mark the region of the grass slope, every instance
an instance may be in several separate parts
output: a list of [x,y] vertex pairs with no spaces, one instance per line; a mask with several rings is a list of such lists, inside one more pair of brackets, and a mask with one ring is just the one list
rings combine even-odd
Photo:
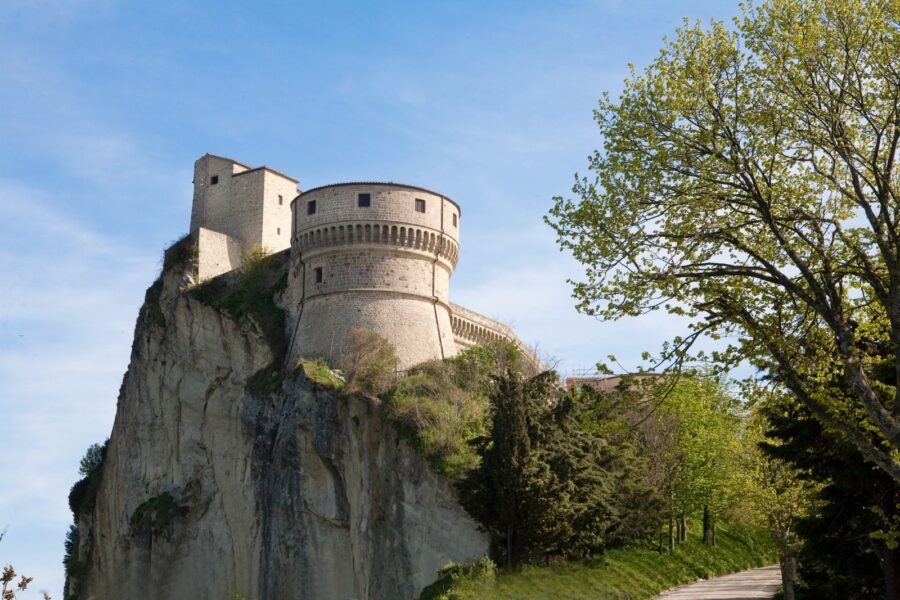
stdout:
[[734,524],[721,523],[718,528],[718,544],[714,547],[704,546],[697,535],[689,535],[687,543],[679,544],[674,553],[660,553],[648,548],[633,548],[612,550],[591,561],[565,563],[554,566],[527,566],[513,572],[493,572],[480,564],[468,569],[449,570],[438,581],[423,592],[420,600],[536,600],[541,599],[642,600],[677,585],[778,562],[774,548],[765,532],[749,530]]

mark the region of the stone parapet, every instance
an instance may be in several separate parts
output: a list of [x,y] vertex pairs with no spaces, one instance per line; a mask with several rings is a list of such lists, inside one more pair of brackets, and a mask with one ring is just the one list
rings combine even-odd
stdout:
[[501,323],[459,305],[451,303],[451,324],[454,337],[459,345],[467,347],[506,339],[524,347],[513,331]]
[[295,247],[306,254],[316,250],[345,245],[368,245],[372,244],[392,246],[398,248],[418,250],[430,255],[436,255],[448,263],[452,271],[458,262],[459,246],[455,240],[445,235],[441,231],[427,227],[414,227],[398,221],[345,221],[308,229],[297,233],[295,237]]

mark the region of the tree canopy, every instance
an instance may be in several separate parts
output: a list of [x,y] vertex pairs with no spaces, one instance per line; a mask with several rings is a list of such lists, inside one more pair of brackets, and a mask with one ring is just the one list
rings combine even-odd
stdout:
[[728,339],[727,348],[712,355],[724,367],[746,360],[769,373],[827,427],[839,431],[863,455],[900,483],[900,399],[897,387],[876,382],[868,370],[875,356],[891,355],[893,374],[900,373],[900,205],[896,162],[900,140],[900,0],[773,0],[747,8],[732,25],[686,23],[642,74],[633,70],[618,101],[605,94],[594,114],[604,143],[590,158],[591,177],[576,177],[575,199],[556,198],[547,221],[557,232],[560,245],[586,266],[586,277],[573,288],[581,311],[612,319],[663,309],[690,320],[691,333],[665,347],[661,360],[682,361],[695,354],[691,346],[701,335]]

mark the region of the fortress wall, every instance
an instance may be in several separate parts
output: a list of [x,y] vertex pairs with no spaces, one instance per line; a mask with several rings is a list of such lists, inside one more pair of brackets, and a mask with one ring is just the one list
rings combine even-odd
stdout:
[[330,251],[335,252],[346,251],[353,247],[364,247],[366,251],[374,252],[385,251],[385,245],[400,249],[412,255],[419,255],[433,261],[436,258],[450,274],[457,263],[459,252],[458,244],[450,237],[441,235],[439,231],[419,226],[411,226],[402,222],[380,220],[367,220],[365,221],[343,221],[337,224],[317,226],[295,233],[292,242],[295,249],[308,255],[314,252]]
[[[236,233],[239,229],[233,226],[236,221],[233,202],[232,179],[234,174],[250,170],[247,166],[228,159],[212,155],[206,155],[194,162],[194,197],[190,230],[194,231],[202,227],[237,237]],[[218,178],[217,183],[211,183],[214,177]]]
[[301,356],[322,356],[334,363],[339,363],[352,329],[361,328],[377,332],[393,344],[398,354],[398,369],[404,369],[428,359],[449,357],[457,353],[452,334],[449,313],[445,305],[429,303],[422,298],[398,294],[360,292],[353,294],[339,294],[314,297],[305,301],[291,359],[292,364]]
[[541,361],[524,342],[523,343],[510,328],[503,324],[462,306],[450,303],[451,321],[455,343],[460,350],[474,346],[502,339],[506,339],[514,343],[534,365],[543,368]]
[[[424,253],[415,254],[404,252],[353,246],[350,252],[330,253],[317,253],[305,259],[306,271],[304,283],[307,299],[317,295],[360,290],[372,290],[395,291],[423,296],[428,300],[435,296],[446,305],[448,301],[448,287],[449,275],[445,266],[439,264],[434,273],[442,274],[432,279],[432,260]],[[316,282],[316,268],[322,268],[322,282]]]
[[240,266],[243,250],[241,240],[232,237],[225,234],[200,227],[196,230],[195,239],[198,248],[197,263],[199,281],[203,281],[217,276],[232,270]]
[[[276,253],[290,246],[291,222],[290,204],[297,192],[296,181],[265,167],[253,169],[229,159],[211,155],[206,155],[195,162],[194,182],[195,186],[194,205],[192,211],[191,232],[203,227],[241,240],[245,251],[256,245],[261,245]],[[213,178],[217,178],[217,182],[212,184]]]
[[[296,199],[294,209],[294,232],[299,233],[327,226],[335,226],[349,222],[372,221],[385,221],[414,226],[447,236],[458,246],[459,230],[459,208],[453,201],[433,192],[407,186],[378,183],[362,183],[358,184],[341,184],[312,189],[302,194]],[[372,204],[368,207],[358,207],[358,196],[362,193],[370,194]],[[415,211],[416,199],[425,200],[425,213]],[[308,215],[308,206],[311,201],[316,201],[316,212]],[[457,216],[457,225],[453,225],[453,215]]]
[[263,178],[262,203],[263,207],[261,229],[262,235],[260,244],[274,253],[290,247],[292,220],[290,204],[297,195],[297,182],[281,175],[268,170],[263,170]]
[[[356,328],[371,329],[391,341],[398,353],[400,370],[428,359],[449,357],[456,353],[448,302],[449,280],[458,257],[459,208],[451,201],[436,193],[405,185],[361,183],[330,186],[310,190],[298,196],[293,205],[294,225],[292,252],[298,256],[299,267],[293,269],[289,287],[298,287],[301,270],[304,293],[299,306],[288,311],[300,314],[298,320],[289,315],[289,322],[297,323],[290,361],[300,356],[324,356],[336,362],[351,331]],[[369,206],[359,206],[359,194],[369,194]],[[417,210],[417,201],[424,201],[424,213]],[[310,202],[315,202],[315,211],[310,215]],[[317,269],[321,269],[321,281],[317,281]]]
[[248,170],[233,177],[231,182],[230,215],[230,221],[222,231],[228,234],[243,240],[245,249],[248,250],[254,246],[262,243],[263,212],[262,207],[264,185],[264,172],[259,170]]

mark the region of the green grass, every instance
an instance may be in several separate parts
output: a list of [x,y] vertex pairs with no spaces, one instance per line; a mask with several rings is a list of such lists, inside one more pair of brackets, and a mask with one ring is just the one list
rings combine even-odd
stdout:
[[344,381],[333,372],[327,363],[323,358],[312,359],[306,358],[300,358],[299,367],[303,370],[306,378],[318,384],[332,389],[339,390],[343,387]]
[[565,563],[553,566],[526,566],[513,572],[486,573],[484,568],[448,569],[439,580],[423,592],[420,600],[523,600],[556,599],[578,600],[647,599],[662,591],[681,584],[778,562],[774,547],[764,531],[750,530],[734,524],[721,523],[718,527],[718,544],[714,547],[704,546],[697,536],[691,536],[672,553],[660,553],[648,548],[632,548],[612,550],[591,561]]

